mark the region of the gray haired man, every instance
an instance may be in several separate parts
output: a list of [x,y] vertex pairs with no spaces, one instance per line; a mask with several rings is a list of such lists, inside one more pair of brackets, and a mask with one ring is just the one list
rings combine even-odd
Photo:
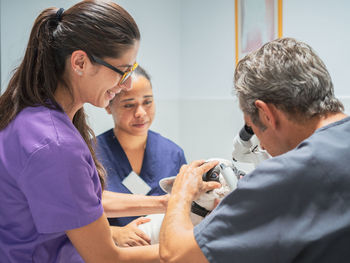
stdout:
[[273,157],[263,162],[252,172],[239,181],[237,189],[225,198],[212,213],[194,228],[189,220],[190,202],[201,192],[218,187],[215,183],[203,183],[200,176],[216,164],[214,163],[195,162],[182,168],[175,182],[160,236],[160,254],[162,262],[319,262],[350,262],[350,118],[343,113],[343,106],[339,100],[335,98],[332,81],[323,62],[308,45],[290,38],[283,38],[266,44],[258,50],[248,55],[238,63],[235,73],[235,88],[244,117],[245,123],[252,128],[263,146]]

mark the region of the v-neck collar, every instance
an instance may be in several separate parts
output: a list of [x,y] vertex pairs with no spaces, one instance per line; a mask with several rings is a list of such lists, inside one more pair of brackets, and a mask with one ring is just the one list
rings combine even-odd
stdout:
[[[148,178],[149,176],[151,179],[155,166],[154,168],[155,162],[152,160],[154,159],[152,155],[153,149],[157,148],[156,147],[156,140],[153,139],[153,135],[152,132],[148,131],[145,150],[144,149],[144,154],[141,168],[139,176],[144,179]],[[113,152],[119,152],[120,154],[118,162],[120,166],[120,167],[124,167],[128,169],[128,173],[125,176],[125,177],[133,170],[129,160],[126,154],[119,141],[115,135],[112,128],[110,135],[111,142],[114,148]]]

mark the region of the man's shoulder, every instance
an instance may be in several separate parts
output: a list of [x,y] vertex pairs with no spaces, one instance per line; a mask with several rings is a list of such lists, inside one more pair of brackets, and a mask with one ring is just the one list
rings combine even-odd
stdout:
[[318,160],[321,162],[329,162],[326,160],[334,160],[335,164],[339,162],[339,157],[342,156],[350,158],[350,140],[348,139],[350,132],[350,116],[339,121],[331,123],[315,131],[310,137],[306,139],[297,146],[290,154],[301,156],[305,159],[311,158],[314,163]]
[[325,173],[332,171],[341,174],[350,169],[350,164],[345,160],[350,160],[350,140],[347,139],[350,132],[350,119],[344,120],[343,121],[330,124],[320,129],[303,141],[293,149],[285,153],[262,162],[252,173],[256,176],[265,175],[264,179],[274,177],[276,181],[283,180],[293,180],[293,178],[299,180],[311,180],[318,179]]

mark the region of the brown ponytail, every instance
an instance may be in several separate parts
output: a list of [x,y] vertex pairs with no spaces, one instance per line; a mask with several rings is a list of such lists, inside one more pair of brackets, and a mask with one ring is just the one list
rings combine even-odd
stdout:
[[[24,57],[20,65],[15,70],[6,90],[0,98],[0,131],[7,127],[20,111],[26,107],[44,106],[56,110],[62,111],[54,96],[58,83],[62,83],[70,92],[68,82],[63,77],[66,59],[76,50],[84,50],[89,56],[118,58],[127,49],[140,39],[140,33],[134,20],[123,8],[112,2],[85,0],[65,11],[58,20],[57,14],[58,8],[49,8],[43,11],[34,22]],[[94,159],[102,184],[104,183],[104,169],[96,158],[92,144],[95,139],[95,135],[87,123],[84,109],[80,108],[73,118],[73,123],[83,137],[89,148]]]

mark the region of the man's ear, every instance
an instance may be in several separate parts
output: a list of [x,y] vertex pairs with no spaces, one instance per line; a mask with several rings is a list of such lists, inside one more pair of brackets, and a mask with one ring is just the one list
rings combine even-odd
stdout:
[[276,128],[277,124],[277,119],[276,108],[273,104],[267,103],[261,100],[256,100],[255,103],[254,103],[259,112],[259,116],[261,123],[267,127],[271,127],[274,129]]

